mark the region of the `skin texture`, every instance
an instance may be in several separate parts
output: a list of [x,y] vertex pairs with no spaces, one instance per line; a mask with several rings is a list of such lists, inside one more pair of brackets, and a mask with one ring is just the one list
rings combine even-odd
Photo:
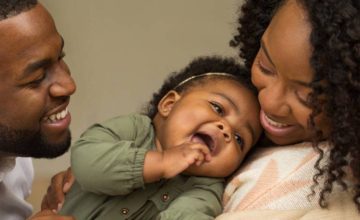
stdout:
[[0,104],[0,129],[2,134],[1,139],[0,151],[19,156],[44,157],[52,158],[61,155],[69,148],[70,140],[69,126],[71,118],[69,113],[64,114],[62,119],[51,122],[47,118],[51,115],[64,111],[69,103],[69,97],[75,92],[76,87],[69,70],[63,59],[63,40],[57,31],[50,15],[39,3],[34,8],[4,20],[0,21],[0,58]]
[[[144,180],[155,180],[159,178],[169,178],[182,172],[193,175],[216,177],[224,177],[230,175],[239,165],[246,154],[259,138],[261,132],[261,128],[258,117],[259,107],[255,95],[246,88],[234,80],[224,79],[210,80],[205,83],[189,89],[180,94],[172,90],[165,95],[158,105],[158,112],[154,119],[157,141],[157,151],[146,154],[144,169]],[[217,146],[214,151],[210,151],[206,144],[201,139],[195,138],[198,133],[204,133],[213,137]],[[148,177],[146,173],[151,173],[154,178]],[[161,175],[155,174],[159,170]],[[239,142],[235,139],[238,138]]]
[[[311,31],[311,27],[307,20],[307,17],[301,6],[295,1],[288,1],[285,5],[280,8],[274,16],[261,39],[261,46],[257,54],[252,67],[252,81],[259,91],[258,97],[261,107],[260,119],[266,135],[271,141],[277,144],[282,145],[295,143],[303,141],[310,141],[313,135],[313,130],[308,124],[308,120],[312,110],[307,103],[309,94],[312,90],[310,84],[314,75],[310,62],[310,58],[312,49],[309,40],[309,36]],[[328,125],[322,114],[316,118],[317,126],[326,134],[328,129]]]

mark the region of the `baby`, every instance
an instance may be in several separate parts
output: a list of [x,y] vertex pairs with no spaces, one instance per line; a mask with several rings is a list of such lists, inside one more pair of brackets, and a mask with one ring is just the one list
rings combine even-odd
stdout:
[[210,57],[202,57],[194,60],[183,70],[170,76],[150,102],[147,114],[135,114],[117,117],[90,127],[72,147],[71,156],[72,169],[77,181],[67,195],[61,213],[74,215],[78,219],[153,219],[190,220],[212,219],[222,211],[221,201],[224,179],[235,171],[248,151],[257,141],[261,132],[259,120],[259,107],[256,96],[256,90],[251,84],[249,72],[230,58]]

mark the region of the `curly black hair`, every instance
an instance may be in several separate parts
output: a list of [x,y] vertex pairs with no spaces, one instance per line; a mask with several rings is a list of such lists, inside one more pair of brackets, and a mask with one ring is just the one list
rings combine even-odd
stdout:
[[235,77],[233,79],[239,82],[255,94],[257,94],[256,88],[252,85],[250,77],[250,73],[245,67],[240,64],[233,58],[228,58],[217,56],[202,56],[194,59],[183,69],[178,72],[172,72],[164,82],[162,86],[157,92],[153,94],[152,98],[147,107],[145,114],[149,116],[152,120],[158,112],[157,106],[160,101],[169,91],[174,90],[180,93],[184,92],[196,85],[200,85],[207,82],[207,80],[216,78],[225,77],[214,75],[201,77],[193,79],[186,83],[179,86],[179,84],[190,77],[199,75],[207,73],[226,73]]
[[38,3],[37,0],[11,0],[3,1],[4,0],[0,1],[0,20],[6,19],[7,18],[18,14],[22,12],[30,9],[36,5]]
[[[296,0],[306,11],[312,28],[310,40],[313,50],[310,60],[311,65],[315,73],[311,85],[313,92],[309,95],[310,106],[312,110],[309,120],[309,124],[314,131],[313,146],[320,154],[315,167],[318,171],[313,178],[315,187],[319,185],[320,178],[325,177],[324,186],[321,187],[319,203],[321,207],[327,207],[326,196],[332,192],[334,182],[341,185],[345,191],[349,186],[343,181],[346,174],[345,169],[349,167],[355,180],[354,187],[354,201],[360,212],[360,15],[360,0],[328,0],[324,1],[312,0]],[[278,8],[282,6],[287,0],[246,0],[240,11],[238,32],[230,42],[230,46],[240,48],[239,56],[244,59],[246,68],[250,68],[260,47],[260,40],[264,32]],[[329,136],[325,137],[315,124],[314,117],[321,113],[325,114],[329,121],[331,129]],[[324,156],[324,151],[317,146],[322,138],[327,138],[331,146],[329,158],[324,166],[319,165]],[[325,103],[320,101],[320,96],[326,96]],[[312,189],[314,194],[314,187]]]

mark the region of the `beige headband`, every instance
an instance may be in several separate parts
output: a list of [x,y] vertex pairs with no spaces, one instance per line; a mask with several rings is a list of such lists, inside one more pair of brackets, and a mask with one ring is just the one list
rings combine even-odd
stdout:
[[221,76],[230,77],[234,79],[235,79],[237,78],[233,75],[228,73],[216,72],[208,72],[210,73],[206,73],[198,75],[192,76],[182,81],[177,85],[173,88],[175,90],[181,86],[192,80],[196,79],[197,78],[208,76]]

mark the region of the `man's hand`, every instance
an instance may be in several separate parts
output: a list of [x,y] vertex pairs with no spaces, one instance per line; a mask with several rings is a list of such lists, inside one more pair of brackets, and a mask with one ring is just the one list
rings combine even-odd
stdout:
[[75,220],[75,218],[71,216],[62,216],[55,214],[57,213],[50,210],[42,210],[33,216],[28,219],[29,220]]
[[63,171],[57,174],[52,177],[50,186],[48,187],[46,195],[43,198],[41,206],[41,210],[54,210],[59,211],[62,207],[64,201],[64,197],[65,195],[70,189],[75,180],[75,179],[71,171],[71,168],[69,168],[65,171]]

